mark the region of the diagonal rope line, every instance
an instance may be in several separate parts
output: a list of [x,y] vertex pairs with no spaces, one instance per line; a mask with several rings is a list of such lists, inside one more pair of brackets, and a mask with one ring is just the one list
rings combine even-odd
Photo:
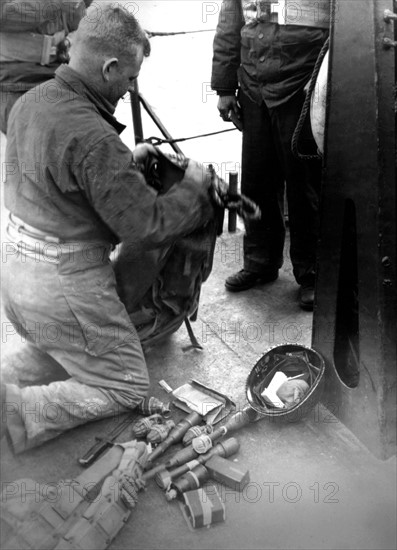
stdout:
[[166,139],[160,138],[153,136],[144,140],[152,144],[152,145],[171,144],[188,140],[201,138],[237,130],[237,128],[232,128],[230,129],[222,130],[214,132],[206,133],[188,137],[182,138],[178,138]]

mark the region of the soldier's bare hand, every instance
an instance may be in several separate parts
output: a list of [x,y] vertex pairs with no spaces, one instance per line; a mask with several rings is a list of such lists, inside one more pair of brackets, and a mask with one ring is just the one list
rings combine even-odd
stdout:
[[205,166],[198,162],[190,159],[189,160],[187,167],[185,171],[185,178],[193,181],[196,183],[204,183],[208,181],[208,186],[209,184],[208,175]]
[[239,116],[240,109],[235,95],[227,95],[223,96],[219,96],[218,103],[218,108],[221,118],[225,121],[230,121],[230,112],[232,111]]
[[145,160],[146,160],[148,156],[158,156],[157,153],[156,148],[152,145],[148,143],[139,143],[136,147],[132,153],[133,158],[134,162],[138,165],[145,164]]

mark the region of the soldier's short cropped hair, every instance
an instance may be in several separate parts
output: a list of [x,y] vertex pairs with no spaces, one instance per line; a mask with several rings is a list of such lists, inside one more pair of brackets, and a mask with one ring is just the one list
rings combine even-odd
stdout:
[[142,46],[145,57],[150,56],[150,43],[147,34],[142,28],[129,7],[132,2],[120,2],[97,1],[92,3],[86,12],[85,16],[80,22],[76,35],[76,40],[80,41],[86,45],[91,52],[95,52],[95,54],[121,58],[127,55],[134,54],[137,46]]

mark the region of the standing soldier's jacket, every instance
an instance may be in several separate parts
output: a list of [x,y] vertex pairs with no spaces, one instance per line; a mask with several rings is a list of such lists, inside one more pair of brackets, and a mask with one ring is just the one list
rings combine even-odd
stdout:
[[215,38],[211,86],[221,95],[233,95],[239,85],[252,100],[259,104],[264,100],[269,108],[275,107],[287,101],[297,92],[303,88],[310,78],[315,62],[328,33],[330,4],[329,0],[310,1],[306,0],[271,2],[263,0],[252,1],[244,0],[223,0]]

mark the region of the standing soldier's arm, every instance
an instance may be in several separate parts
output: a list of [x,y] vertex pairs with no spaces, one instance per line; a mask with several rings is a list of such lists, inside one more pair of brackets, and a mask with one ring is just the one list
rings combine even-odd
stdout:
[[238,69],[240,65],[240,57],[241,39],[240,32],[245,23],[243,15],[242,0],[223,0],[217,26],[213,47],[213,58],[212,67],[211,86],[219,95],[218,109],[223,120],[229,120],[228,113],[232,110],[238,115],[238,108],[236,96],[236,91],[238,87]]

